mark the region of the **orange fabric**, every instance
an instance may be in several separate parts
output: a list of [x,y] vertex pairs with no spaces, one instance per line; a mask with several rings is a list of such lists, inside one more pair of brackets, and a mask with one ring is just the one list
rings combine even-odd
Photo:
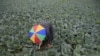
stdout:
[[34,27],[33,25],[34,32],[36,32],[38,26],[36,24]]
[[30,38],[33,43],[35,43],[35,38],[34,40],[35,35],[31,35],[33,36]]
[[45,29],[40,25],[39,24],[36,30],[36,32],[41,31],[39,30]]

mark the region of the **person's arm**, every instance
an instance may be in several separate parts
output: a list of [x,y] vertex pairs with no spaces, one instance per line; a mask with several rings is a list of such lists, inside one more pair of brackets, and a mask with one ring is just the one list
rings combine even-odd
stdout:
[[42,42],[40,42],[38,49],[40,49],[40,48],[42,44]]

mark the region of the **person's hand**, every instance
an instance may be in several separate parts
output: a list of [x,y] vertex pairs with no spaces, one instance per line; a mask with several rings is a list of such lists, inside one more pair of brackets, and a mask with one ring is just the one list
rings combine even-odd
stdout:
[[50,48],[52,47],[52,45],[48,43],[47,47]]

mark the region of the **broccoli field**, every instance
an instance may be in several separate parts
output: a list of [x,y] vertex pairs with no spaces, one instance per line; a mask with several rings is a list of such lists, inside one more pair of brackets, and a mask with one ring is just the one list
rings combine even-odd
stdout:
[[[0,0],[0,56],[100,56],[100,0]],[[47,49],[40,51],[37,50],[37,46],[32,44],[29,39],[28,35],[29,31],[34,24],[44,21],[45,20],[46,20],[52,23],[54,28],[54,39],[52,45],[53,45],[52,48],[48,49]]]

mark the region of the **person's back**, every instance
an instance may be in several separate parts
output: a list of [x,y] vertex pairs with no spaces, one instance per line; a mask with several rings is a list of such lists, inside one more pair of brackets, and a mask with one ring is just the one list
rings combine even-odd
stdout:
[[53,39],[53,27],[51,23],[47,22],[41,22],[43,23],[39,23],[46,29],[46,37],[44,41],[43,41],[41,46],[39,47],[46,46],[47,45],[49,49],[51,44],[51,43]]

